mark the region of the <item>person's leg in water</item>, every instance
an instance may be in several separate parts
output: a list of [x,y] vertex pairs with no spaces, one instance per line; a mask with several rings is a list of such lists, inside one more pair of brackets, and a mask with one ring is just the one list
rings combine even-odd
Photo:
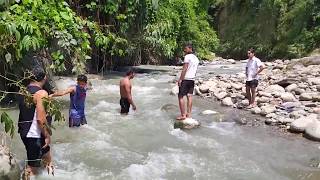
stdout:
[[192,106],[192,94],[188,94],[187,97],[187,115],[186,116],[187,118],[191,118]]
[[180,120],[184,120],[186,118],[185,109],[185,105],[183,97],[184,99],[184,97],[179,95],[178,98],[180,111],[181,115],[175,119]]
[[50,174],[54,175],[54,167],[52,163],[51,153],[50,149],[48,152],[43,155],[42,159],[44,166],[47,170],[48,174]]
[[251,92],[251,88],[247,83],[246,85],[246,95],[249,102],[249,104],[248,108],[252,107],[251,106],[251,101],[252,97]]

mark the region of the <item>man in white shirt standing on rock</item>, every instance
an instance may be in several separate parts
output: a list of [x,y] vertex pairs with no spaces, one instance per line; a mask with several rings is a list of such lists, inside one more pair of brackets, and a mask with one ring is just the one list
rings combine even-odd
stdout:
[[261,61],[261,60],[256,57],[255,56],[255,52],[253,48],[252,48],[248,50],[248,59],[246,67],[246,94],[249,101],[249,105],[248,108],[251,108],[255,106],[256,90],[258,83],[259,78],[258,74],[264,69],[264,65]]
[[[184,48],[184,51],[185,55],[183,65],[183,69],[181,73],[180,78],[178,82],[179,88],[178,98],[181,115],[176,118],[178,120],[183,120],[187,118],[191,118],[192,101],[192,97],[194,89],[194,82],[199,62],[198,58],[193,54],[193,48],[191,44],[187,44]],[[185,110],[185,109],[184,96],[187,96],[187,114]]]

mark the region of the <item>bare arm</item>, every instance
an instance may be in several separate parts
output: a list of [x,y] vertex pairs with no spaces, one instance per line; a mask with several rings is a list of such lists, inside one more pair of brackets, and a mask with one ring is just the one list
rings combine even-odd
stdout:
[[265,66],[261,65],[258,70],[256,74],[254,75],[256,76],[261,72],[263,71],[264,67]]
[[53,94],[50,95],[50,97],[54,97],[63,96],[67,94],[69,94],[75,92],[75,87],[71,87],[67,89],[62,91],[57,91]]
[[179,87],[181,85],[181,81],[184,80],[186,72],[188,68],[189,63],[188,65],[188,63],[184,63],[182,71],[180,76],[179,83],[178,81]]

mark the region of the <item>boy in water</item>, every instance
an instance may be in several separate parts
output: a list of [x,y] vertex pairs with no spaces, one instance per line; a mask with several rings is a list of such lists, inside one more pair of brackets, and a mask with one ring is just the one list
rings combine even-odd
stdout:
[[52,97],[63,96],[67,94],[70,94],[70,101],[69,120],[69,127],[78,126],[82,125],[87,124],[87,123],[84,110],[85,108],[85,103],[87,87],[87,77],[84,75],[79,75],[77,78],[77,85],[60,92],[56,92],[49,97]]

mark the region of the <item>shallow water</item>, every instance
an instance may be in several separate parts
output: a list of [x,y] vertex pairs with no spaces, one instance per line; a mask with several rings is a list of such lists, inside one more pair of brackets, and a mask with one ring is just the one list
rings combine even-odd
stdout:
[[[223,180],[292,180],[320,180],[320,169],[311,166],[312,159],[320,159],[320,144],[305,139],[297,135],[288,135],[278,132],[267,126],[253,127],[240,126],[232,120],[239,117],[256,118],[251,115],[231,109],[226,109],[217,104],[208,102],[198,98],[194,99],[193,117],[201,121],[202,126],[197,129],[183,131],[179,129],[173,129],[173,119],[178,114],[177,97],[169,95],[172,85],[167,82],[174,78],[164,71],[152,71],[145,74],[138,74],[133,81],[133,94],[138,110],[126,116],[120,116],[118,84],[120,78],[117,74],[107,75],[105,80],[92,80],[93,90],[88,93],[86,107],[88,126],[77,128],[68,128],[66,124],[56,124],[57,128],[53,133],[52,141],[53,157],[56,167],[55,177],[51,177],[44,174],[35,179],[83,180],[126,179],[148,180],[153,179],[167,179],[184,180],[191,179],[206,180],[210,179]],[[18,136],[15,136],[12,146],[13,151],[22,164],[25,155],[24,147]],[[207,109],[218,111],[217,115],[201,115],[200,112]],[[68,96],[60,99],[68,104]],[[65,85],[72,82],[67,79]],[[65,105],[65,112],[67,115],[67,105]],[[15,110],[10,114],[17,115]]]

